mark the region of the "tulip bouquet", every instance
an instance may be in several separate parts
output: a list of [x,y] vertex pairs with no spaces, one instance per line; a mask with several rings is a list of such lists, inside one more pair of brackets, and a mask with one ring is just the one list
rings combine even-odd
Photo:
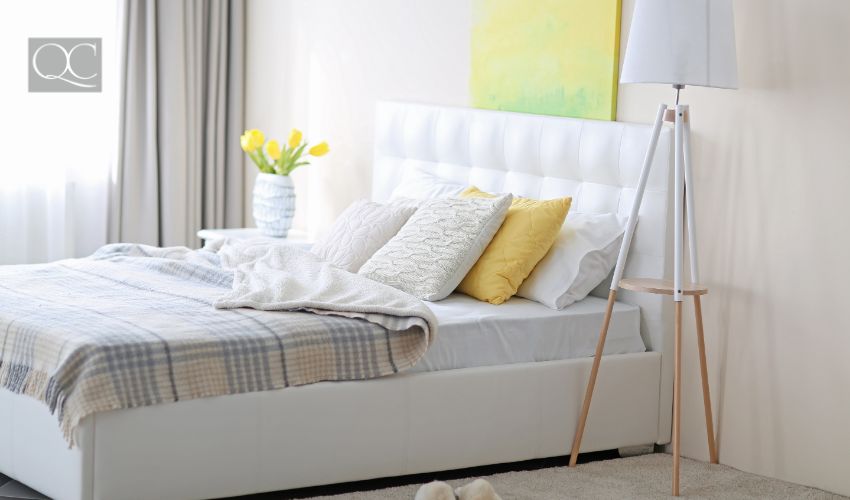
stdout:
[[308,143],[304,142],[302,132],[297,129],[292,129],[287,143],[283,147],[275,140],[270,140],[266,143],[264,134],[255,128],[244,132],[240,139],[241,146],[262,173],[274,174],[287,176],[298,167],[311,164],[302,158],[306,154],[315,157],[323,156],[329,152],[329,146],[325,141],[308,148]]

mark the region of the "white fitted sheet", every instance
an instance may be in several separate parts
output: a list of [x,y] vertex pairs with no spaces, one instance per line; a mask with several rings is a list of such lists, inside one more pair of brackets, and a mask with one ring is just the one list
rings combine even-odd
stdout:
[[[438,318],[439,324],[437,338],[424,357],[411,371],[431,371],[539,361],[559,360],[593,356],[606,309],[606,300],[590,296],[561,310],[554,310],[533,301],[515,297],[500,305],[492,305],[462,294],[456,293],[439,302],[426,302]],[[645,346],[641,338],[639,308],[628,304],[616,302],[604,350],[604,354],[617,354],[645,352]]]

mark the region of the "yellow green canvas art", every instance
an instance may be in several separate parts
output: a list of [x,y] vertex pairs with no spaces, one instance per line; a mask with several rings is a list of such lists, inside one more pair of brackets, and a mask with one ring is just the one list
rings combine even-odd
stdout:
[[594,119],[613,120],[616,116],[616,103],[621,1],[617,0],[473,0],[473,26],[472,30],[470,91],[473,106],[481,108]]

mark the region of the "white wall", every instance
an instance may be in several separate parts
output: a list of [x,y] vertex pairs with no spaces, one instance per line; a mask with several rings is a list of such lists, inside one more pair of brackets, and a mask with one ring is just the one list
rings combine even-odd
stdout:
[[[375,100],[394,99],[460,105],[468,104],[469,38],[470,15],[468,3],[455,0],[411,0],[321,1],[299,0],[280,2],[269,0],[251,0],[248,4],[249,31],[247,125],[285,136],[291,126],[300,127],[311,141],[328,140],[332,152],[304,169],[295,179],[298,199],[294,227],[305,228],[314,233],[327,226],[352,201],[369,195],[371,180],[370,164]],[[276,61],[277,69],[268,67],[270,61]]]
[[[695,141],[695,168],[702,274],[712,293],[704,300],[713,397],[719,412],[720,462],[751,471],[850,495],[850,317],[843,312],[850,298],[846,284],[850,278],[848,223],[850,176],[850,94],[846,91],[850,68],[850,2],[843,0],[740,0],[735,2],[740,90],[690,89],[683,96],[692,106]],[[692,329],[686,330],[684,390],[683,452],[691,456],[707,458]],[[662,87],[632,85],[620,87],[619,120],[645,120],[670,93]],[[623,2],[630,13],[633,0]]]
[[[841,313],[850,297],[844,284],[850,281],[847,259],[850,174],[850,94],[845,90],[850,72],[850,3],[843,0],[738,0],[736,4],[740,91],[688,88],[682,98],[692,105],[700,250],[703,277],[712,290],[704,302],[707,342],[722,464],[850,495],[850,316]],[[290,123],[302,126],[312,138],[328,138],[334,152],[297,178],[300,199],[296,224],[319,232],[351,201],[369,194],[374,100],[399,99],[468,106],[470,0],[290,0],[283,2],[250,0],[249,89],[265,94],[249,96],[247,122],[284,136]],[[705,460],[707,456],[693,327],[686,329],[684,387],[683,454]],[[648,122],[661,101],[671,102],[669,87],[620,86],[618,120]],[[624,0],[623,48],[634,1]],[[277,70],[265,66],[274,55],[280,62]]]

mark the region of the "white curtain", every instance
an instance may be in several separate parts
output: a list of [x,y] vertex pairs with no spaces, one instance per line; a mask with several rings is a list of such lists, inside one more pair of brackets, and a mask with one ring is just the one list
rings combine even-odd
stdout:
[[56,176],[47,182],[39,183],[22,183],[4,178],[0,194],[0,264],[12,264],[46,262],[69,257],[87,255],[106,241],[105,183],[76,183]]
[[[0,264],[32,263],[86,255],[106,242],[106,209],[110,170],[113,166],[117,141],[117,78],[116,49],[118,20],[116,0],[34,0],[26,2],[1,2],[0,8],[0,60],[4,64],[0,79]],[[99,93],[28,93],[27,45],[29,37],[102,37],[103,91]]]

